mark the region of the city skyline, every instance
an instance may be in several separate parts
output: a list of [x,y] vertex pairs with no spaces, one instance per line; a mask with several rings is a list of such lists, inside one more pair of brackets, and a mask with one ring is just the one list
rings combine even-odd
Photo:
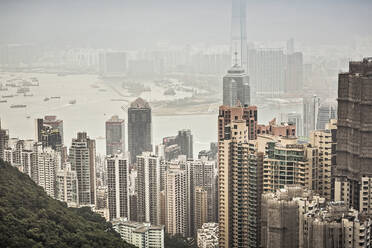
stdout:
[[203,248],[359,248],[372,246],[372,106],[372,32],[368,25],[372,3],[364,0],[334,2],[330,0],[303,2],[265,0],[258,2],[252,0],[206,1],[101,1],[6,1],[0,2],[0,154],[1,186],[0,203],[0,247],[51,246],[78,247]]

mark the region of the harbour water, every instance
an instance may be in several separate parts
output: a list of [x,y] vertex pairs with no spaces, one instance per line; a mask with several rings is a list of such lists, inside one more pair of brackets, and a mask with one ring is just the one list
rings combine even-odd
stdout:
[[[98,154],[105,154],[105,121],[113,115],[118,115],[126,120],[126,107],[136,97],[119,95],[117,90],[113,90],[113,86],[102,81],[95,75],[75,75],[59,76],[55,74],[31,73],[0,73],[0,82],[4,84],[8,78],[21,78],[28,79],[35,76],[39,81],[39,86],[30,86],[30,92],[34,96],[25,96],[21,94],[7,99],[7,103],[0,103],[0,116],[3,128],[9,129],[10,137],[18,137],[22,139],[35,139],[35,119],[48,115],[55,115],[64,121],[64,144],[70,146],[72,139],[78,131],[86,131],[90,137],[96,139]],[[200,150],[209,148],[209,143],[217,140],[217,113],[206,114],[158,116],[154,115],[152,128],[154,145],[161,143],[163,137],[167,136],[176,135],[178,130],[185,129],[191,129],[194,137],[194,157]],[[258,110],[260,123],[266,123],[274,116],[281,112],[279,105],[275,108]],[[164,97],[162,93],[164,89],[157,88],[151,92],[152,101]],[[1,91],[0,95],[16,94],[16,88],[8,87],[8,91]],[[27,108],[9,108],[13,104],[26,104]],[[298,111],[298,107],[294,106],[290,111]],[[111,101],[119,98],[126,101]],[[176,97],[186,96],[178,93]],[[142,97],[147,98],[146,91]],[[75,105],[70,103],[76,99]],[[115,85],[116,89],[121,85]]]

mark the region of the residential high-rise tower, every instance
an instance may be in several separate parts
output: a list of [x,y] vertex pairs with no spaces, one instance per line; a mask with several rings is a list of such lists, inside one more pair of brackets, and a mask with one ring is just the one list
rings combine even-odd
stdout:
[[137,98],[134,102],[133,101],[128,109],[128,149],[130,153],[132,163],[136,161],[136,156],[140,154],[145,151],[152,151],[152,120],[150,104],[141,98]]
[[366,58],[361,61],[349,63],[349,72],[339,74],[338,91],[338,110],[337,133],[337,159],[335,172],[334,176],[336,177],[335,186],[335,200],[343,201],[356,209],[360,208],[359,202],[364,200],[360,198],[360,189],[365,186],[361,184],[363,177],[372,177],[372,103],[372,58]]
[[79,205],[86,205],[95,204],[96,194],[96,180],[95,157],[96,153],[95,140],[90,139],[85,132],[77,132],[77,138],[72,139],[72,143],[69,152],[69,161],[71,164],[71,168],[76,171],[78,179]]
[[125,124],[123,119],[119,119],[119,117],[117,116],[113,116],[108,120],[107,120],[105,125],[106,127],[106,155],[111,155],[119,153],[124,153],[125,151]]
[[130,213],[129,190],[129,166],[128,159],[122,154],[116,154],[114,155],[110,155],[106,157],[107,169],[108,200],[109,217],[111,221],[116,218],[130,218]]

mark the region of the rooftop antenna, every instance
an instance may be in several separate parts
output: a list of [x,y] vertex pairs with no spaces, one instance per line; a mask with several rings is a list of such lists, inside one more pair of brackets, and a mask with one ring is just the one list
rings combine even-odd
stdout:
[[235,45],[234,60],[234,67],[237,67],[238,65],[238,54],[236,45]]

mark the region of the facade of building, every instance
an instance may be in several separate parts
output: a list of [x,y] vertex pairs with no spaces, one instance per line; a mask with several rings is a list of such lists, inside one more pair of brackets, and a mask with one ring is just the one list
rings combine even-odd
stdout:
[[313,190],[321,196],[330,201],[333,197],[332,188],[332,172],[336,165],[336,156],[337,134],[337,125],[336,120],[332,119],[330,123],[326,127],[324,130],[316,130],[311,132],[310,137],[310,145],[318,149],[319,159],[319,163],[317,167],[313,168],[314,175],[313,178]]
[[103,52],[99,54],[99,71],[100,75],[108,77],[117,77],[124,76],[127,71],[128,66],[127,63],[127,55],[125,52],[117,51],[106,51],[108,52]]
[[311,191],[298,186],[289,186],[274,193],[267,193],[262,196],[262,238],[261,247],[266,248],[272,247],[279,248],[289,248],[293,247],[310,248],[316,247],[325,248],[351,248],[368,247],[372,244],[370,235],[372,224],[370,217],[364,214],[360,214],[357,210],[350,208],[343,202],[328,202],[325,198],[317,196]]
[[226,132],[225,128],[234,120],[245,120],[247,124],[248,128],[248,139],[252,140],[257,138],[257,106],[242,107],[242,105],[237,105],[233,107],[223,106],[219,106],[218,127],[218,139],[223,141]]
[[129,167],[128,158],[121,154],[117,154],[113,155],[106,156],[107,170],[108,201],[109,217],[110,220],[118,218],[130,218],[130,213],[129,190]]
[[223,81],[223,105],[228,106],[236,106],[239,102],[242,106],[246,106],[250,105],[250,93],[249,78],[242,67],[238,66],[236,63],[230,70],[229,68],[227,75],[224,76]]
[[66,202],[69,207],[78,207],[79,202],[78,195],[78,181],[76,171],[71,170],[71,166],[70,163],[65,163],[62,167],[62,168],[57,170],[56,177],[56,188],[57,192],[56,195],[56,199],[60,201]]
[[262,195],[261,222],[261,247],[266,248],[296,248],[301,247],[300,236],[300,227],[301,225],[300,214],[307,212],[307,210],[320,202],[324,203],[325,199],[312,198],[312,191],[306,190],[299,186],[287,186],[273,193],[266,193]]
[[148,222],[154,225],[158,225],[160,222],[160,184],[160,158],[157,156],[149,152],[143,152],[142,155],[137,155],[137,221],[142,222]]
[[63,144],[63,121],[59,121],[55,120],[53,121],[52,117],[46,115],[45,119],[36,119],[36,134],[37,142],[41,142],[41,143],[44,148],[49,147],[56,150],[61,151]]
[[263,49],[250,49],[248,52],[248,72],[250,79],[251,91],[257,96],[265,96],[270,97],[277,96],[285,92],[285,77],[286,57],[282,49],[275,49],[265,48]]
[[128,150],[130,153],[131,159],[131,163],[136,162],[136,156],[145,151],[152,151],[152,122],[151,109],[149,105],[146,101],[141,98],[137,98],[134,102],[133,101],[128,109]]
[[37,156],[38,170],[38,185],[41,186],[50,197],[55,198],[57,190],[55,186],[56,179],[56,175],[58,168],[61,168],[61,157],[60,153],[54,150],[50,147],[45,148],[40,151]]
[[63,125],[63,120],[57,119],[57,117],[55,116],[49,116],[49,115],[44,117],[43,122],[44,125],[47,125],[53,128],[54,129],[58,129],[59,133],[61,137],[61,141],[63,145],[64,144]]
[[263,177],[263,192],[274,192],[285,187],[285,185],[300,185],[312,189],[313,175],[313,168],[317,168],[319,163],[318,153],[318,149],[301,144],[298,144],[296,138],[290,139],[283,139],[267,142],[265,156],[263,164],[264,164]]
[[301,92],[303,88],[303,54],[300,52],[293,52],[295,53],[288,54],[286,55],[286,59],[285,82],[285,92],[288,93],[292,93]]
[[336,108],[335,104],[329,103],[324,103],[320,105],[317,118],[317,124],[316,128],[317,130],[321,130],[325,129],[327,123],[328,124],[329,123],[331,119],[335,119],[338,117],[336,116],[337,110],[337,106]]
[[303,136],[303,129],[302,124],[303,126],[302,118],[301,114],[297,113],[288,113],[287,118],[287,123],[295,125],[296,129],[296,136],[298,137]]
[[295,137],[296,135],[296,127],[297,126],[292,123],[281,123],[279,126],[276,122],[276,117],[269,122],[269,125],[257,125],[257,134],[267,134],[275,136],[288,137]]
[[8,131],[4,129],[1,129],[1,119],[0,121],[0,159],[4,159],[4,151],[8,144],[9,136]]
[[193,137],[191,133],[191,130],[187,129],[183,129],[185,130],[179,130],[177,136],[173,136],[165,137],[164,136],[162,145],[161,145],[157,147],[158,151],[159,154],[164,153],[163,155],[164,159],[169,161],[170,160],[178,158],[179,155],[186,155],[187,159],[192,159],[193,157]]
[[119,117],[117,116],[112,116],[108,121],[107,120],[105,125],[106,129],[106,155],[113,155],[119,153],[124,153],[125,151],[125,124],[123,119],[119,119]]
[[[218,155],[219,171],[218,175],[219,185],[218,199],[219,205],[218,209],[219,217],[219,247],[258,247],[260,238],[259,221],[260,197],[262,190],[262,163],[263,155],[258,154],[254,140],[249,137],[257,138],[257,133],[251,129],[248,123],[253,126],[254,119],[250,122],[246,121],[243,115],[228,116],[232,120],[225,124],[224,128],[219,128],[224,132],[220,134]],[[220,115],[222,106],[220,109]]]
[[168,234],[173,235],[181,235],[185,237],[188,236],[188,229],[189,227],[187,209],[187,176],[186,171],[180,168],[169,168],[165,174],[165,229]]
[[311,131],[315,130],[317,126],[317,120],[320,103],[320,98],[316,96],[312,96],[312,97],[303,98],[303,134],[306,138],[307,137],[309,136]]
[[95,204],[96,194],[96,178],[95,159],[96,153],[95,144],[95,140],[90,139],[85,132],[77,132],[77,137],[72,140],[71,146],[69,150],[69,161],[71,164],[71,168],[76,171],[78,179],[79,205],[86,205]]
[[187,129],[182,130],[178,131],[178,135],[176,137],[176,143],[180,146],[182,155],[186,155],[187,159],[192,159],[193,157],[193,135],[191,134],[191,130]]
[[128,221],[124,218],[121,218],[112,220],[113,227],[120,235],[122,239],[128,243],[133,245],[139,248],[164,248],[164,226],[160,225],[152,225],[149,223],[142,223],[138,222]]
[[197,230],[197,247],[200,248],[215,248],[219,247],[218,244],[219,239],[218,238],[219,234],[218,223],[204,223],[201,228]]
[[194,226],[195,230],[197,230],[201,228],[204,223],[207,223],[208,212],[207,203],[208,205],[207,196],[207,191],[202,188],[204,187],[195,187],[194,206]]
[[362,177],[372,177],[372,114],[372,106],[370,103],[372,99],[372,58],[365,58],[362,62],[349,62],[349,72],[339,74],[338,91],[338,106],[337,139],[337,160],[335,172],[335,200],[345,201],[357,210],[360,206],[360,192]]

